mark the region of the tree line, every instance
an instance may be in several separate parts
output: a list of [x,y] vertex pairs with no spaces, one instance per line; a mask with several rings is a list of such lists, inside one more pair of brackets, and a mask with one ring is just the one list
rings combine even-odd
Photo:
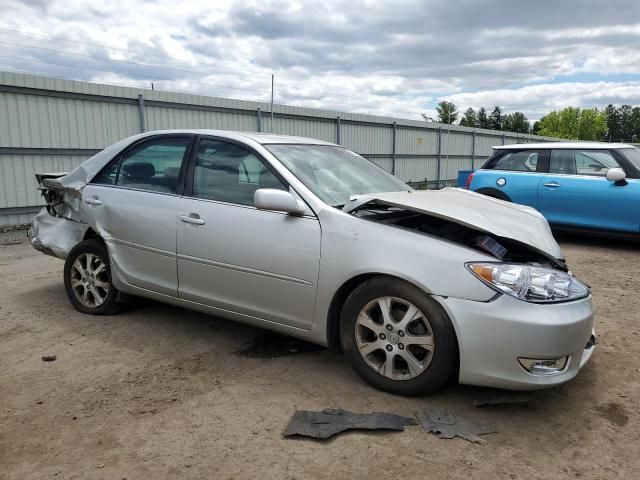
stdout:
[[422,117],[428,121],[435,121],[447,124],[454,124],[460,118],[458,124],[462,126],[519,133],[529,133],[538,135],[571,139],[616,142],[628,142],[635,143],[640,142],[640,107],[628,105],[616,106],[610,104],[606,107],[601,109],[594,107],[589,108],[569,107],[556,111],[552,111],[545,115],[538,121],[531,123],[523,113],[518,111],[506,114],[500,106],[495,106],[490,113],[486,108],[482,107],[476,111],[472,108],[467,108],[461,115],[454,103],[447,101],[440,101],[436,108],[438,118],[434,119],[422,113]]

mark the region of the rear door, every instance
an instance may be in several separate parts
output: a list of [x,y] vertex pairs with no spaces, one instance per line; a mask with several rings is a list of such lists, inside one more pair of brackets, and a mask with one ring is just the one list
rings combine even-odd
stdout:
[[308,215],[291,215],[280,212],[260,210],[253,206],[254,192],[260,188],[289,189],[263,158],[243,145],[220,139],[204,137],[200,140],[190,167],[185,197],[180,200],[178,230],[178,268],[180,297],[225,310],[309,330],[313,317],[319,267],[321,234],[319,221],[309,209]]
[[622,168],[615,157],[609,150],[567,149],[553,149],[550,156],[549,171],[539,188],[540,210],[550,223],[560,225],[637,232],[640,224],[640,214],[637,207],[637,200],[640,196],[640,185],[636,179],[628,179],[624,182],[616,183],[608,181],[605,176],[608,168]]
[[82,196],[88,218],[92,219],[93,227],[104,237],[113,266],[121,278],[132,285],[149,290],[177,297],[176,246],[176,228],[181,182],[193,137],[188,135],[163,135],[144,140],[131,146],[116,158],[83,189]]
[[538,187],[545,174],[546,161],[548,157],[548,150],[530,149],[515,150],[505,149],[501,154],[490,161],[474,176],[471,189],[483,193],[501,198],[499,194],[492,195],[492,193],[500,192],[505,195],[513,202],[538,208]]

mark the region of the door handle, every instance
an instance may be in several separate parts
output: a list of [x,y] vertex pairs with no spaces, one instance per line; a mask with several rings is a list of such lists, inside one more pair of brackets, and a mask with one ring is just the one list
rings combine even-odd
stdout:
[[197,225],[203,225],[206,223],[205,220],[200,218],[198,214],[193,213],[189,215],[180,215],[180,220],[185,223]]
[[103,203],[98,198],[94,197],[93,198],[89,198],[85,199],[85,203],[91,205],[100,205]]
[[544,183],[543,186],[548,187],[557,188],[562,186],[559,183],[555,182],[551,182],[549,183]]

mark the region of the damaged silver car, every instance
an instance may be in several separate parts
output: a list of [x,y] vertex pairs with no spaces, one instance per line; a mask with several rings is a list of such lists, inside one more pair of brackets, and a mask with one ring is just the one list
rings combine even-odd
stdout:
[[298,137],[206,130],[143,133],[108,147],[67,175],[43,174],[38,179],[47,205],[34,219],[29,238],[36,249],[65,260],[64,285],[74,308],[88,314],[111,314],[118,310],[126,296],[142,296],[259,326],[327,346],[341,348],[354,370],[372,386],[397,394],[420,394],[436,390],[453,377],[461,383],[515,389],[535,389],[560,384],[573,378],[590,357],[594,349],[592,301],[589,288],[572,275],[545,219],[535,210],[463,190],[415,191],[361,156],[338,145]]

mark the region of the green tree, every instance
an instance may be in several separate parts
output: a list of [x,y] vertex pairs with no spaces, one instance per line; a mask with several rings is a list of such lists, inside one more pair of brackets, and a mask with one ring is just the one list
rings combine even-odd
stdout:
[[456,120],[458,116],[457,106],[453,103],[445,100],[438,103],[436,109],[438,116],[438,122],[448,124],[453,124]]
[[607,131],[606,117],[605,113],[596,108],[582,109],[575,107],[567,107],[560,111],[553,111],[541,118],[538,134],[546,136],[574,139],[589,140],[600,140]]
[[488,129],[490,128],[489,119],[487,115],[486,109],[483,107],[481,107],[478,112],[477,115],[477,127],[480,128],[484,129]]
[[621,134],[621,141],[630,141],[634,133],[633,128],[632,107],[626,104],[621,106],[618,110],[620,118]]
[[617,141],[621,139],[622,135],[622,131],[619,111],[616,107],[610,104],[604,110],[606,117],[607,130],[606,135],[606,139],[609,141]]
[[489,118],[489,125],[490,129],[495,130],[502,130],[502,126],[503,120],[502,110],[499,106],[495,106]]
[[530,126],[529,122],[526,116],[521,112],[515,112],[505,116],[503,122],[502,126],[502,130],[513,132],[522,133],[528,133]]
[[535,121],[533,124],[532,129],[532,133],[535,135],[540,135],[541,122],[539,121]]
[[536,134],[544,136],[561,137],[560,130],[560,114],[556,111],[551,111],[540,119],[538,123],[538,128]]
[[473,108],[468,108],[464,113],[463,117],[460,121],[460,126],[472,127],[474,128],[478,126],[477,117],[476,113]]
[[632,137],[631,141],[635,143],[640,142],[640,107],[633,107],[632,110],[631,115],[632,133]]
[[606,121],[606,116],[603,111],[598,110],[596,107],[586,109],[581,109],[578,118],[578,130],[576,136],[577,138],[582,140],[597,141],[602,139],[605,135],[607,130]]

